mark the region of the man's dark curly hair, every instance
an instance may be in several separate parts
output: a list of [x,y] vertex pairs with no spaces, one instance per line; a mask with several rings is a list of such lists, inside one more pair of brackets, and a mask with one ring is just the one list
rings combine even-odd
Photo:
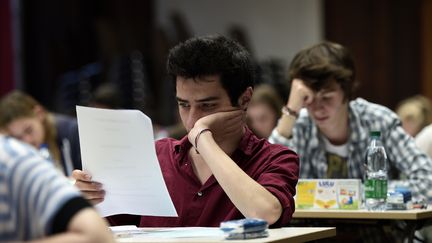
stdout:
[[355,70],[354,61],[351,54],[347,48],[339,44],[326,41],[304,49],[296,54],[291,63],[289,69],[289,76],[290,80],[297,78],[302,79],[306,85],[316,92],[326,87],[330,82],[335,81],[340,85],[345,95],[345,99],[351,100],[357,84],[355,80]]
[[175,83],[177,76],[193,79],[208,75],[219,75],[222,86],[227,92],[233,106],[238,106],[238,99],[243,92],[249,87],[254,85],[254,66],[250,55],[245,48],[235,41],[220,35],[211,35],[213,36],[196,37],[179,44],[171,49],[168,56],[167,65],[167,71]]

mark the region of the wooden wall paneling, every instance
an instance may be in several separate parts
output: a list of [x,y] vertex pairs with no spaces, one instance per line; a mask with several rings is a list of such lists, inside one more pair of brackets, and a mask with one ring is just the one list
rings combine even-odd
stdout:
[[364,0],[360,1],[326,0],[324,6],[325,38],[332,41],[338,42],[350,48],[356,61],[357,77],[361,84],[357,94],[371,101],[385,105],[392,109],[402,99],[420,92],[420,49],[419,45],[420,31],[419,16],[420,6],[419,1]]
[[421,58],[422,64],[421,69],[422,93],[431,99],[432,99],[432,0],[422,0],[422,25],[421,29],[422,33],[422,41],[421,48],[422,46]]

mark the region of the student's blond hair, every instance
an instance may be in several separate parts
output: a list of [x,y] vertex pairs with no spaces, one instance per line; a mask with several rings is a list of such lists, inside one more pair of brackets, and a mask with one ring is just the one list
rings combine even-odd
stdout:
[[[16,90],[9,93],[3,97],[0,101],[0,129],[6,130],[6,127],[12,122],[18,119],[23,118],[28,118],[35,117],[35,108],[38,106],[44,109],[42,105],[29,95],[21,91]],[[45,116],[42,122],[43,127],[44,131],[45,142],[52,157],[58,167],[61,167],[61,162],[60,151],[56,141],[57,131],[54,123],[54,119],[53,115],[46,111],[44,111],[46,115]]]
[[409,120],[416,124],[418,129],[417,133],[426,126],[432,123],[432,104],[430,100],[426,97],[421,95],[416,95],[403,100],[396,106],[396,112],[402,121]]

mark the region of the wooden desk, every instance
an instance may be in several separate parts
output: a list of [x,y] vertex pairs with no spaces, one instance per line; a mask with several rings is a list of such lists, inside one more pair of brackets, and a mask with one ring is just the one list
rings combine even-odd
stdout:
[[[408,238],[409,242],[413,242],[415,231],[424,226],[427,221],[432,219],[432,207],[430,206],[426,209],[400,210],[378,211],[367,211],[366,209],[356,210],[327,210],[313,209],[307,210],[297,209],[293,215],[293,219],[302,219],[311,222],[313,221],[313,226],[328,226],[329,224],[320,223],[320,220],[330,220],[341,223],[347,223],[362,224],[369,223],[374,220],[378,226],[386,226],[394,224],[398,220],[406,222],[406,227],[403,234]],[[334,226],[334,223],[329,225]]]
[[432,218],[432,207],[427,209],[400,210],[378,211],[368,211],[364,209],[358,210],[328,210],[312,209],[308,210],[296,209],[294,215],[293,213],[293,218],[302,218],[304,219],[309,218],[340,219],[377,219],[400,220],[419,220]]
[[210,243],[219,242],[240,243],[238,242],[247,243],[252,242],[275,243],[292,243],[310,241],[322,239],[336,236],[336,227],[284,227],[286,228],[269,229],[269,237],[263,238],[243,240],[224,240],[222,236],[222,238],[211,238],[207,237],[191,238],[127,238],[116,238],[117,242],[132,242],[136,243],[155,242],[170,242],[175,243],[179,242]]

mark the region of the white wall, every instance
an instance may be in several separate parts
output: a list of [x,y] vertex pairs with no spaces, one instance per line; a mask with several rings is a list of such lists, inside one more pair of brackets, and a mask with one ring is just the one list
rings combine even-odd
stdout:
[[172,10],[176,10],[184,14],[187,22],[196,36],[215,33],[226,34],[229,26],[233,24],[241,26],[246,29],[249,40],[255,56],[259,60],[264,60],[270,58],[278,58],[288,63],[296,52],[302,48],[320,41],[323,37],[322,5],[320,0],[156,0],[156,11],[158,21],[162,28],[169,29],[171,28],[167,17]]

